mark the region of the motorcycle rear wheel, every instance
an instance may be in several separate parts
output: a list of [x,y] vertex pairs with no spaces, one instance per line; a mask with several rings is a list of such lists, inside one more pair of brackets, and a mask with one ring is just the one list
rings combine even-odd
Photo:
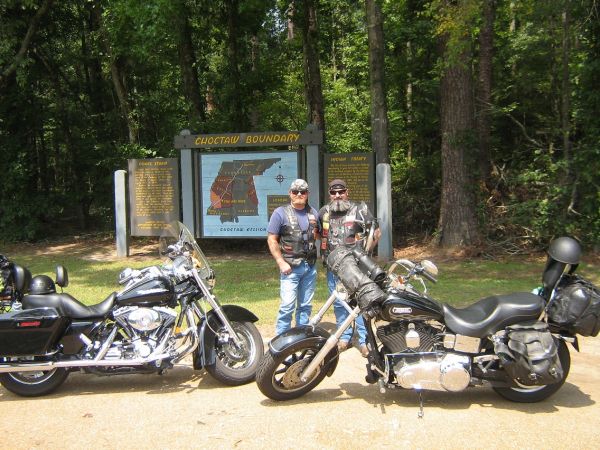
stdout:
[[569,373],[571,360],[569,351],[565,342],[559,339],[558,344],[558,353],[563,371],[563,378],[556,383],[542,386],[536,386],[506,387],[494,387],[493,389],[501,396],[513,402],[528,403],[532,403],[539,402],[548,398],[559,390],[565,382]]
[[301,381],[300,376],[302,372],[309,364],[320,349],[320,348],[310,343],[305,346],[301,347],[292,347],[275,356],[270,351],[265,354],[260,363],[256,376],[257,385],[263,394],[269,398],[279,401],[295,399],[309,392],[321,382],[327,373],[322,364],[316,371],[306,382]]
[[28,397],[33,397],[45,395],[52,392],[64,383],[69,374],[68,370],[61,368],[57,368],[49,371],[19,372],[0,374],[0,384],[10,391],[18,395]]
[[242,322],[232,321],[231,324],[238,337],[242,342],[242,346],[238,349],[230,339],[226,342],[220,342],[216,339],[214,352],[216,352],[215,364],[206,366],[207,371],[216,379],[224,384],[231,386],[235,386],[245,384],[254,380],[257,368],[261,357],[264,351],[264,347],[261,334],[252,322]]

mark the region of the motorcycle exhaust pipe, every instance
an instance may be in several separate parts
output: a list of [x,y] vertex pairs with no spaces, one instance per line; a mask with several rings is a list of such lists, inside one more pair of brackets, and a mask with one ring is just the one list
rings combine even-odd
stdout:
[[[111,343],[114,339],[116,333],[112,333],[105,343],[94,360],[58,361],[22,363],[0,363],[0,373],[28,372],[35,371],[47,371],[59,368],[105,367],[110,366],[140,366],[165,359],[170,359],[177,363],[184,357],[196,349],[199,343],[199,338],[196,328],[190,327],[179,337],[190,337],[190,342],[186,347],[174,354],[163,351],[171,334],[169,332],[156,349],[154,353],[145,358],[140,358],[127,360],[115,359],[104,360],[99,358],[105,356]],[[159,354],[156,352],[164,352]]]
[[16,363],[0,364],[0,373],[39,371],[47,371],[59,368],[103,367],[112,366],[139,366],[154,362],[159,360],[171,358],[173,356],[167,352],[153,357],[133,359],[129,360],[102,360],[98,361],[94,360],[62,361],[39,363]]

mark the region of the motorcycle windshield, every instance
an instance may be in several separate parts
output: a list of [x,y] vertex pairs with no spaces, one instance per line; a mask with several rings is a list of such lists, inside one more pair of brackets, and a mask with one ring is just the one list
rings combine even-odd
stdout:
[[184,223],[176,221],[171,224],[173,236],[178,239],[182,246],[192,252],[191,256],[200,276],[205,279],[211,278],[212,271],[207,259],[190,231]]

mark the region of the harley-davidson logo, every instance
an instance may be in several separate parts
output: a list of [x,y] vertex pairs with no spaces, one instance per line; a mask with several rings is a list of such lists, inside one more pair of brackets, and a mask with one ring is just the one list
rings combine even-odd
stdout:
[[411,314],[412,312],[412,308],[410,307],[393,307],[391,311],[394,314]]

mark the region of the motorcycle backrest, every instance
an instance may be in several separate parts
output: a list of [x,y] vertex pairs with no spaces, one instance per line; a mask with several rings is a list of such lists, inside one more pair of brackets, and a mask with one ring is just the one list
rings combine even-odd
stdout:
[[67,287],[68,285],[68,273],[66,267],[65,267],[61,265],[57,265],[56,268],[56,284],[62,288]]
[[14,285],[16,290],[24,294],[29,291],[29,289],[32,277],[31,273],[28,269],[18,265],[14,264],[12,269],[13,275]]

